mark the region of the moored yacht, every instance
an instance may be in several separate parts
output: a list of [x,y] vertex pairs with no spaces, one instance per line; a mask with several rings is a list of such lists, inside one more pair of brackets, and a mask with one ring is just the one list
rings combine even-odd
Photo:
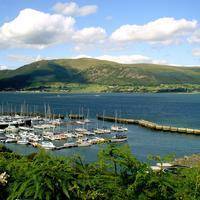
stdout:
[[12,133],[8,134],[9,133],[5,134],[5,137],[12,139],[16,139],[17,137],[17,135]]
[[22,138],[22,139],[17,140],[17,144],[24,144],[25,145],[29,143],[29,142],[26,138]]
[[103,138],[97,137],[93,137],[95,138],[92,138],[88,141],[92,144],[96,144],[105,142],[105,139]]
[[76,128],[75,131],[78,132],[83,132],[81,133],[86,132],[87,132],[87,129],[83,128]]
[[81,138],[77,140],[78,147],[82,147],[91,146],[92,145],[90,141],[89,142],[88,138]]
[[55,145],[51,142],[44,141],[41,143],[41,147],[48,150],[49,149],[54,149],[55,147]]
[[79,121],[81,120],[77,121],[76,120],[76,124],[84,125],[85,123],[85,121]]
[[14,133],[18,132],[19,129],[12,125],[9,125],[5,130],[6,132],[10,132]]
[[7,138],[5,141],[5,143],[16,143],[17,141],[17,139],[15,138]]
[[123,132],[128,131],[128,128],[120,126],[113,125],[112,127],[111,125],[111,131],[118,132]]
[[5,132],[5,130],[4,129],[0,129],[0,134]]
[[65,143],[63,146],[68,148],[73,147],[79,146],[74,142],[67,142],[69,143]]
[[111,137],[110,142],[123,142],[127,141],[128,138],[126,134],[117,134],[112,138]]
[[111,133],[111,130],[110,129],[106,129],[102,128],[103,129],[97,128],[95,131],[94,129],[94,133],[99,134],[107,134]]

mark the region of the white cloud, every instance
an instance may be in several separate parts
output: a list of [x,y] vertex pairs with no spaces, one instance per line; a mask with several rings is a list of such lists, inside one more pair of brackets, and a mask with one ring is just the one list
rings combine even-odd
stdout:
[[126,55],[114,56],[110,55],[94,56],[94,57],[82,54],[74,57],[72,58],[93,58],[102,60],[106,60],[115,62],[124,64],[128,64],[143,63],[161,64],[167,64],[167,61],[163,60],[159,60],[153,59],[149,57],[142,55]]
[[196,31],[192,34],[192,36],[187,40],[191,43],[200,43],[200,29]]
[[84,28],[78,31],[73,35],[72,40],[74,41],[75,45],[75,49],[76,51],[80,51],[91,48],[91,47],[95,47],[99,45],[99,44],[103,44],[106,38],[106,32],[103,28],[99,27],[91,27],[87,28]]
[[100,56],[96,57],[97,59],[106,60],[112,61],[124,64],[142,63],[147,63],[160,64],[164,64],[168,63],[164,60],[155,60],[149,57],[141,55],[122,55],[118,56],[102,55],[104,56]]
[[99,27],[90,27],[88,28],[84,28],[76,32],[73,36],[74,37],[72,37],[75,42],[85,43],[88,42],[86,43],[102,42],[106,37],[106,32],[103,28]]
[[78,7],[80,6],[74,2],[64,3],[58,2],[60,3],[55,4],[53,8],[54,11],[60,14],[66,15],[69,16],[86,16],[97,12],[98,7],[95,5],[87,5],[82,7]]
[[197,21],[194,20],[190,21],[185,19],[181,19],[177,20],[173,18],[161,18],[143,25],[124,25],[119,28],[113,32],[111,36],[111,40],[118,42],[132,42],[145,41],[151,43],[155,43],[170,44],[174,42],[178,42],[181,37],[186,35],[190,33],[196,29],[197,25]]
[[200,66],[196,65],[194,65],[180,64],[167,62],[166,60],[162,60],[154,59],[150,57],[142,55],[125,55],[115,56],[109,55],[95,56],[91,56],[83,54],[78,55],[71,58],[73,59],[84,58],[91,58],[95,59],[111,61],[123,64],[136,64],[140,63],[155,64],[164,65],[180,67],[200,67]]
[[38,61],[43,60],[49,60],[54,58],[50,57],[47,57],[39,55],[35,56],[23,55],[18,54],[16,55],[8,55],[7,58],[9,61],[20,62],[25,63],[29,63]]
[[71,37],[74,31],[74,27],[75,20],[71,17],[65,17],[61,15],[55,14],[52,15],[47,13],[42,12],[31,9],[23,9],[19,14],[14,20],[3,24],[0,28],[0,48],[9,47],[28,47],[41,49],[53,44],[55,44],[71,40]]
[[[161,60],[155,59],[152,58],[147,56],[134,54],[135,55],[122,55],[116,56],[110,55],[94,56],[90,56],[85,54],[81,54],[76,56],[70,57],[60,58],[63,59],[72,59],[87,58],[112,61],[115,62],[123,64],[132,64],[143,63],[156,64],[173,66],[182,67],[192,67],[195,65],[189,65],[177,64],[169,63],[165,60]],[[59,59],[58,57],[47,57],[39,55],[38,56],[20,55],[8,55],[7,58],[10,61],[16,62],[20,62],[26,64],[42,60],[46,60]],[[0,65],[0,70],[8,69],[8,67],[6,66]]]
[[70,17],[66,17],[62,15],[57,14],[53,14],[53,15],[31,9],[26,9],[21,11],[17,17],[13,20],[7,23],[4,23],[0,28],[0,49],[7,48],[32,48],[41,49],[57,44],[62,43],[69,44],[73,44],[75,50],[82,51],[86,49],[90,49],[92,47],[97,47],[96,45],[103,43],[107,36],[106,32],[103,28],[99,27],[90,27],[84,28],[80,30],[75,30],[74,26],[75,22],[74,18]]
[[8,67],[4,65],[0,65],[0,70],[4,70],[8,69]]
[[192,55],[198,57],[200,57],[200,49],[195,49],[192,51]]

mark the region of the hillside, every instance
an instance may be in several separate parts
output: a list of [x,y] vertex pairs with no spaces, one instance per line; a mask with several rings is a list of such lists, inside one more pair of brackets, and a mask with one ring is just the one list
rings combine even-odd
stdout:
[[72,87],[77,84],[80,86],[83,85],[93,85],[103,87],[105,90],[105,87],[114,88],[118,87],[122,88],[137,87],[157,87],[161,85],[191,85],[200,86],[200,67],[179,67],[163,65],[147,64],[121,64],[113,62],[94,59],[86,58],[81,58],[79,59],[68,59],[46,60],[39,61],[21,67],[15,70],[4,70],[0,71],[0,90],[12,90],[45,88],[58,86],[65,89],[69,86]]

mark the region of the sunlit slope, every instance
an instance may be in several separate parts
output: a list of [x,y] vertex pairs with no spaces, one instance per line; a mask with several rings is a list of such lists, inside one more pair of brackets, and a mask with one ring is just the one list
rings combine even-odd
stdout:
[[115,85],[126,86],[130,85],[139,86],[154,86],[162,84],[200,84],[200,67],[179,67],[163,65],[147,64],[131,64],[127,65],[113,62],[94,59],[88,58],[82,58],[80,59],[66,59],[48,60],[44,60],[32,63],[19,68],[15,70],[6,70],[0,71],[0,89],[5,89],[9,88],[16,89],[20,89],[37,86],[49,83],[59,83],[57,82],[66,83],[95,84],[106,85],[112,86]]

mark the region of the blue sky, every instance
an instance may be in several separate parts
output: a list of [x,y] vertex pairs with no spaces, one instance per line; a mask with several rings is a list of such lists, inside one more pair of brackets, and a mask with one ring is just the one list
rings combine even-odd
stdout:
[[196,0],[128,0],[121,1],[113,0],[79,0],[75,1],[57,0],[0,0],[0,70],[6,67],[13,68],[41,59],[66,58],[73,58],[87,56],[102,59],[106,59],[124,63],[136,63],[140,62],[183,65],[192,66],[190,65],[200,66],[200,28],[199,24],[200,20],[200,2]]

